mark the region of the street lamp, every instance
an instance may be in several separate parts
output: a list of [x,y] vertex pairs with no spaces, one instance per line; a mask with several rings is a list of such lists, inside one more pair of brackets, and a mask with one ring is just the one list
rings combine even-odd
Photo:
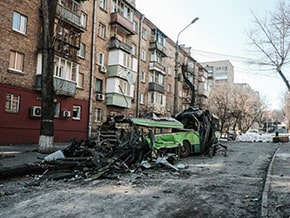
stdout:
[[178,112],[178,66],[179,68],[178,61],[179,50],[178,41],[179,37],[181,33],[191,25],[197,21],[200,18],[196,17],[184,28],[178,33],[177,38],[176,44],[175,59],[175,65],[174,70],[175,74],[174,89],[174,110],[173,112],[175,116]]

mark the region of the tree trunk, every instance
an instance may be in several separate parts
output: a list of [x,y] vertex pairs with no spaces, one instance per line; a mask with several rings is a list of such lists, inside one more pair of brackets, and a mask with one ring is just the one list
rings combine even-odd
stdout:
[[188,86],[189,86],[192,93],[191,97],[191,101],[190,106],[194,106],[195,104],[195,87],[193,83],[194,83],[194,79],[192,84],[189,79],[187,77],[185,73],[186,73],[187,69],[187,65],[183,64],[182,65],[182,74],[185,81]]
[[56,0],[41,0],[42,4],[43,29],[42,42],[42,71],[41,92],[42,106],[41,121],[39,143],[39,152],[44,153],[49,153],[53,150],[54,128],[54,88],[53,84],[54,62],[54,46],[53,42],[54,36],[54,22],[56,10]]

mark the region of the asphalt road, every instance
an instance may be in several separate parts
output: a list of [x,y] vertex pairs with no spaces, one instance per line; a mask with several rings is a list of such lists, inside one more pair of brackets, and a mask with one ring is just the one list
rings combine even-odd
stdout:
[[[114,179],[102,179],[86,182],[82,180],[68,181],[62,180],[58,181],[38,180],[36,176],[28,176],[24,178],[16,178],[12,180],[0,182],[0,217],[137,217],[261,217],[262,205],[266,205],[263,214],[269,217],[283,217],[287,212],[287,201],[289,197],[284,188],[288,188],[289,182],[282,186],[273,186],[272,182],[277,183],[287,175],[287,169],[277,169],[275,163],[282,163],[287,167],[287,162],[283,162],[286,156],[287,161],[289,144],[282,145],[271,143],[229,143],[226,157],[221,150],[212,158],[202,155],[189,157],[178,161],[187,167],[178,171],[162,166],[152,169],[145,169],[124,175],[119,175]],[[267,181],[269,182],[267,193],[263,192]],[[274,154],[278,155],[279,161],[271,159]],[[281,151],[287,150],[283,154],[275,152],[281,147]],[[267,169],[271,166],[270,175]],[[279,176],[272,177],[277,172]],[[272,178],[267,180],[267,175]]]

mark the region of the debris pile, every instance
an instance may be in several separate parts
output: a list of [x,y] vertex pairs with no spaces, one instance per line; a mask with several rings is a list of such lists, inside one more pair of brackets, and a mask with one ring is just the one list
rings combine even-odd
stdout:
[[87,181],[102,178],[117,178],[121,174],[132,172],[140,171],[144,168],[145,169],[151,168],[162,165],[175,170],[183,169],[185,166],[181,164],[174,164],[178,157],[174,154],[167,154],[161,157],[161,156],[155,159],[148,155],[148,150],[135,146],[129,143],[125,143],[120,147],[112,144],[105,140],[98,143],[93,140],[84,140],[79,142],[75,141],[65,149],[57,151],[45,157],[42,163],[42,167],[47,170],[40,177],[47,179],[69,179],[74,180],[83,179]]

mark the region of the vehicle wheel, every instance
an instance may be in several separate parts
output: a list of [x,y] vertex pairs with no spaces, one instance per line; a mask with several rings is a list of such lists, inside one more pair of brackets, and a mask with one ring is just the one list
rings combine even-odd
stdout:
[[183,145],[179,148],[179,154],[181,158],[187,157],[189,155],[190,151],[190,145],[188,141],[183,141]]

